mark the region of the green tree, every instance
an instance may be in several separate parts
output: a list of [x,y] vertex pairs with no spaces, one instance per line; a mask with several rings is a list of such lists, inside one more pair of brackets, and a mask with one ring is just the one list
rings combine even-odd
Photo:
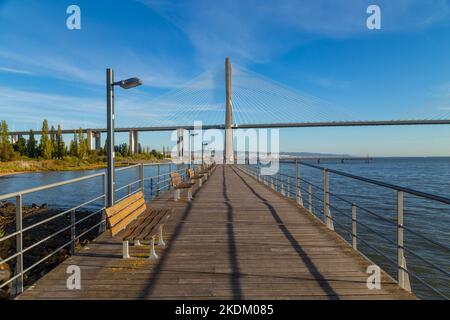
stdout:
[[69,152],[70,156],[74,156],[77,157],[78,155],[78,138],[77,134],[74,134],[74,138],[70,142]]
[[81,159],[85,158],[87,155],[88,147],[87,143],[87,139],[85,138],[81,127],[78,132],[78,157]]
[[62,135],[62,129],[60,125],[59,124],[57,129],[56,136],[56,156],[58,159],[62,159],[66,154],[66,149],[64,141]]
[[0,141],[0,145],[2,146],[6,145],[10,143],[9,136],[8,126],[6,121],[4,120],[2,120],[1,123],[1,128]]
[[34,136],[33,130],[30,130],[29,137],[27,144],[27,156],[31,158],[34,158],[38,156],[37,148],[37,144],[36,140]]
[[0,161],[10,161],[15,159],[17,155],[14,151],[13,147],[10,142],[7,122],[3,119],[1,122],[0,144]]
[[57,156],[57,152],[56,135],[56,131],[54,126],[52,124],[50,131],[50,142],[52,150],[52,158],[56,158]]
[[24,136],[19,136],[18,140],[17,141],[14,145],[14,150],[20,154],[22,156],[26,156],[27,154],[27,150],[26,139],[22,137]]
[[45,159],[51,159],[52,157],[52,145],[48,135],[49,131],[49,128],[47,119],[44,119],[42,127],[42,132],[39,149],[40,149],[40,155]]

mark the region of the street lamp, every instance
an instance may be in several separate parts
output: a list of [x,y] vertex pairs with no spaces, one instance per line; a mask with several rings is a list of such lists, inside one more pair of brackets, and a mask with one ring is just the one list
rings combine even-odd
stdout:
[[144,83],[140,79],[135,77],[119,81],[114,83],[114,71],[109,67],[106,71],[107,93],[107,149],[108,153],[107,158],[107,176],[108,202],[108,207],[113,206],[114,204],[114,160],[115,156],[114,151],[114,87],[117,85],[124,89],[128,89],[136,87]]
[[202,167],[204,163],[204,147],[208,145],[208,143],[204,142],[202,144]]
[[189,163],[190,165],[193,159],[191,148],[191,137],[197,136],[199,134],[197,133],[189,133],[189,154],[190,160],[189,158]]

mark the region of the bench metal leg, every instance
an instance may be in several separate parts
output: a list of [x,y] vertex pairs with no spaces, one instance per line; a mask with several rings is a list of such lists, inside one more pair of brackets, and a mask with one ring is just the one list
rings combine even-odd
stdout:
[[192,188],[188,189],[188,196],[187,194],[188,201],[191,201],[192,199]]
[[178,189],[174,189],[174,201],[178,201],[178,200],[180,196],[180,190]]
[[123,259],[128,259],[130,258],[129,251],[129,242],[127,241],[123,241]]
[[139,240],[135,240],[134,242],[134,246],[141,246],[141,244]]
[[200,178],[199,181],[199,187],[202,187],[202,178]]
[[155,236],[153,236],[150,244],[150,255],[148,259],[153,260],[154,260],[158,259],[158,255],[156,254],[155,247]]
[[166,245],[163,239],[163,229],[164,225],[161,225],[159,228],[160,230],[158,242],[158,247],[165,247]]

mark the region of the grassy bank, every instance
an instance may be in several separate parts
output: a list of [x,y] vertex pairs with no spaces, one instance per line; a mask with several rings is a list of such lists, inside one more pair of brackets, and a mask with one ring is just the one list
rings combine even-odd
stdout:
[[[89,159],[79,159],[75,157],[67,157],[63,159],[42,160],[44,159],[26,159],[14,161],[0,162],[0,176],[20,173],[54,171],[65,171],[88,170],[106,168],[106,161],[101,157],[97,157]],[[135,162],[156,162],[159,160],[153,159],[147,159],[136,155],[136,157],[118,157],[116,165],[119,166],[123,166]]]
[[81,160],[77,159],[65,159],[63,160],[23,160],[4,162],[0,162],[0,175],[5,175],[9,174],[29,172],[48,171],[61,171],[82,170],[97,169],[105,167],[107,165],[102,161]]

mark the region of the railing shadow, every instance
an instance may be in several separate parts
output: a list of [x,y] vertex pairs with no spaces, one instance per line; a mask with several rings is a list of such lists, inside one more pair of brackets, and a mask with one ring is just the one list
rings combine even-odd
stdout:
[[245,180],[240,173],[238,173],[233,167],[232,169],[236,174],[253,194],[259,199],[266,205],[281,231],[302,260],[308,269],[311,274],[317,281],[319,285],[327,296],[334,299],[339,299],[338,295],[331,286],[325,278],[319,271],[316,266],[312,261],[292,234],[285,225],[274,207],[270,204],[268,200],[255,191]]
[[227,207],[227,234],[228,240],[229,258],[232,271],[230,278],[230,282],[233,293],[233,299],[242,299],[242,292],[240,282],[240,271],[239,264],[237,258],[237,250],[234,230],[233,219],[233,208],[230,202],[228,195],[226,181],[225,166],[222,166],[222,170],[223,182],[222,180],[224,202]]

